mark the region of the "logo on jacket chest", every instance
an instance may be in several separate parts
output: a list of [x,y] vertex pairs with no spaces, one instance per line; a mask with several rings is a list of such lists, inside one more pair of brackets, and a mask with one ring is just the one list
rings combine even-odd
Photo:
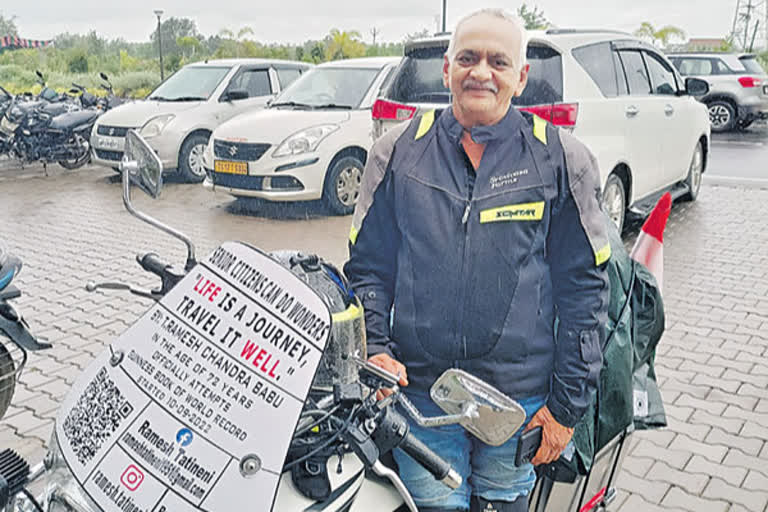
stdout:
[[514,170],[500,175],[492,176],[489,181],[491,190],[493,190],[517,185],[521,182],[526,182],[529,175],[529,170],[527,169]]
[[480,224],[484,223],[510,221],[537,221],[542,219],[544,210],[545,203],[541,201],[539,202],[527,203],[507,205],[491,209],[484,210],[480,212]]

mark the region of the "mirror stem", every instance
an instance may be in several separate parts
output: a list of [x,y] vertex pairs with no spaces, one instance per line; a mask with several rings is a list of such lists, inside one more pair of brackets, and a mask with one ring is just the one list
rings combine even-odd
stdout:
[[124,168],[122,177],[123,185],[123,201],[126,208],[130,214],[143,221],[184,242],[187,248],[187,259],[185,265],[185,271],[189,271],[196,265],[195,250],[193,243],[189,237],[182,233],[152,217],[137,210],[132,206],[130,195],[130,172],[128,168]]
[[403,393],[398,393],[398,400],[409,415],[421,426],[427,428],[432,428],[442,426],[457,424],[466,419],[471,419],[477,415],[477,405],[470,402],[463,403],[461,412],[457,414],[425,418],[412,403],[408,399]]

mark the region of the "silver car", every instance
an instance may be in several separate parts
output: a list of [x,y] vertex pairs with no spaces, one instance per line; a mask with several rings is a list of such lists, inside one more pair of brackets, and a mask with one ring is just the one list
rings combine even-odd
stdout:
[[116,168],[122,158],[126,132],[130,129],[137,129],[159,156],[165,169],[176,169],[185,181],[200,182],[205,176],[202,157],[210,135],[217,126],[237,115],[252,109],[262,108],[278,93],[311,67],[308,63],[265,59],[223,59],[194,63],[183,67],[154,90],[146,100],[128,103],[111,110],[100,117],[92,132],[93,163]]
[[710,93],[698,99],[708,106],[712,132],[723,132],[735,129],[745,129],[756,120],[768,118],[768,76],[754,54],[692,53],[675,53],[667,56],[683,76],[704,79],[709,83]]

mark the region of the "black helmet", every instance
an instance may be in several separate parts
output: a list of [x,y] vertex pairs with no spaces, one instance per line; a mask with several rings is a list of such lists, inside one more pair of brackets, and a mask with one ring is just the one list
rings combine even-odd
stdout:
[[355,356],[365,360],[367,356],[363,308],[341,273],[332,265],[313,254],[305,254],[295,250],[282,250],[269,253],[271,257],[307,283],[311,288],[317,292],[328,306],[332,315],[331,334],[312,385],[313,388],[331,391],[334,384],[347,384],[358,380],[358,366],[350,357]]

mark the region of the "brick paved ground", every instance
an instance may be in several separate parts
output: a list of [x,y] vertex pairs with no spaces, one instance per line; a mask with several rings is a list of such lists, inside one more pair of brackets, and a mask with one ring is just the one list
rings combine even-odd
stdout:
[[[619,481],[620,494],[610,509],[625,512],[665,510],[687,510],[697,512],[762,512],[768,510],[768,273],[768,191],[705,187],[697,203],[675,205],[665,239],[667,330],[658,352],[657,366],[670,428],[637,434]],[[147,307],[147,302],[122,293],[87,293],[82,286],[89,279],[121,279],[149,286],[152,282],[132,260],[136,252],[153,250],[179,263],[184,255],[181,245],[129,216],[120,205],[120,186],[112,180],[111,171],[89,169],[66,173],[55,167],[46,179],[39,168],[25,171],[25,179],[0,167],[0,238],[26,262],[18,281],[25,295],[16,302],[36,333],[54,343],[52,350],[32,355],[6,418],[0,422],[0,447],[11,446],[35,462],[42,458],[59,402],[83,367]],[[315,251],[338,264],[344,261],[349,218],[324,218],[315,207],[262,207],[256,212],[241,212],[228,196],[210,194],[196,186],[170,184],[158,202],[139,197],[139,205],[192,235],[202,255],[224,239],[243,239],[268,250],[290,247]]]

